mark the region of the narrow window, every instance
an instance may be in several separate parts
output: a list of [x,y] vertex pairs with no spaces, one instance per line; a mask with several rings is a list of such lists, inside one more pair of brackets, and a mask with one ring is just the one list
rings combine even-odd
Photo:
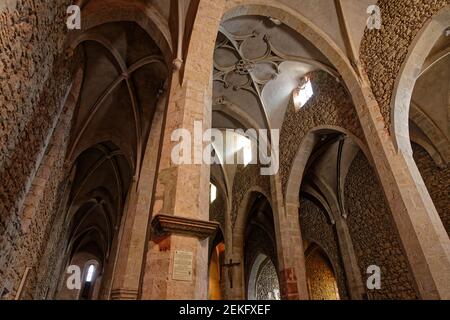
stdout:
[[314,94],[314,93],[310,79],[306,78],[304,78],[299,86],[295,89],[293,93],[294,103],[296,110],[300,110],[310,99]]
[[214,184],[210,184],[210,203],[213,203],[217,198],[217,189],[215,185]]
[[96,269],[95,265],[92,264],[91,263],[87,269],[86,276],[81,294],[81,300],[91,300],[94,286]]
[[92,282],[92,281],[94,277],[95,271],[95,267],[94,265],[90,265],[88,269],[87,275],[86,278],[86,282]]
[[242,152],[243,165],[246,166],[251,163],[253,159],[252,150],[252,141],[248,138],[244,136],[240,135],[239,135],[237,139],[238,139],[237,144],[237,149]]

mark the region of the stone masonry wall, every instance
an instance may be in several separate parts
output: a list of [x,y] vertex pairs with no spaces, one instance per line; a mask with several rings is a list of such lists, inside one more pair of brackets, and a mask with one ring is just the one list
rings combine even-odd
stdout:
[[260,167],[257,165],[248,165],[246,166],[240,165],[237,170],[234,180],[233,185],[232,201],[233,205],[232,209],[231,218],[233,229],[235,224],[237,217],[238,212],[241,205],[242,201],[247,194],[250,188],[257,186],[261,187],[266,193],[266,194],[270,196],[270,176],[262,176],[260,173]]
[[213,221],[219,222],[221,224],[222,230],[225,230],[225,223],[226,207],[226,203],[224,197],[220,191],[218,190],[216,199],[210,206],[210,220]]
[[322,208],[318,207],[315,203],[308,199],[302,197],[300,204],[300,224],[303,238],[319,245],[328,255],[335,269],[339,292],[341,299],[348,299],[348,295],[346,285],[346,279],[339,249],[337,235],[334,226],[329,221],[325,213]]
[[371,166],[361,151],[360,151],[351,165],[345,184],[345,199],[348,212],[347,222],[363,280],[367,279],[366,271],[369,266],[374,265],[381,267],[381,290],[367,290],[368,299],[416,299],[417,297],[407,260],[402,248],[398,233],[393,222],[392,215],[384,197],[383,191]]
[[292,99],[287,111],[280,135],[280,175],[284,192],[286,191],[286,187],[292,165],[301,143],[306,134],[311,130],[318,126],[337,126],[346,129],[362,140],[364,140],[360,124],[355,110],[346,89],[331,76],[324,72],[320,71],[311,74],[311,79],[314,92],[314,95],[303,108],[297,111],[295,110]]
[[367,29],[361,43],[360,56],[363,67],[367,72],[373,93],[378,102],[387,127],[389,129],[391,122],[391,107],[390,105],[393,94],[394,86],[402,66],[407,56],[409,47],[420,30],[430,18],[446,5],[450,4],[450,0],[379,0],[378,4],[380,7],[382,15],[382,26],[381,30],[369,30]]
[[329,264],[321,254],[321,253],[316,251],[310,255],[307,259],[306,266],[308,282],[308,288],[311,300],[338,300],[337,293],[335,278],[332,268]]
[[445,168],[439,168],[425,150],[420,146],[414,143],[413,146],[414,158],[427,188],[445,227],[448,234],[450,235],[450,167],[449,163]]
[[56,128],[54,137],[48,139],[56,123],[56,116],[59,115],[72,78],[72,68],[61,56],[66,29],[65,19],[67,7],[71,1],[18,0],[0,12],[0,179],[0,283],[0,299],[13,299],[27,266],[32,267],[23,294],[23,298],[32,298],[37,282],[36,270],[49,233],[50,224],[52,220],[65,157],[64,148],[72,111],[66,110],[61,115],[62,120]]

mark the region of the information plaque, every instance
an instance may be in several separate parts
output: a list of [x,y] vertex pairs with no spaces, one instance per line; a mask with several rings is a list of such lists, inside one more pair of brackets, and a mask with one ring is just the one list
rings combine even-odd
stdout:
[[191,252],[179,251],[175,251],[174,256],[173,272],[172,275],[173,280],[184,281],[192,281],[193,265],[193,253]]

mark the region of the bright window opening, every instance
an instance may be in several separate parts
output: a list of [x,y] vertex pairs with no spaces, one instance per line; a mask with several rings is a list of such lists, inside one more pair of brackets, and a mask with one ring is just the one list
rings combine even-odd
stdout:
[[248,138],[244,136],[240,135],[237,138],[237,149],[242,152],[243,165],[246,166],[251,163],[253,159],[252,150],[252,141]]
[[217,189],[215,185],[214,184],[210,184],[210,203],[213,203],[217,198]]
[[86,278],[86,282],[92,282],[94,277],[95,271],[95,267],[94,265],[90,265],[88,269],[87,275]]
[[301,109],[310,99],[314,94],[311,82],[309,79],[305,79],[302,84],[301,84],[295,89],[293,94],[294,100],[294,104],[297,110]]

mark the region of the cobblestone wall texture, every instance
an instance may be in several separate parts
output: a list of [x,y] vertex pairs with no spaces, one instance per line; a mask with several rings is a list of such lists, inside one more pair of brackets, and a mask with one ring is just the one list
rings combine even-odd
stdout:
[[270,176],[262,176],[260,173],[260,167],[257,165],[250,165],[244,166],[240,165],[237,170],[233,184],[233,195],[232,193],[233,204],[231,216],[232,226],[234,227],[239,209],[244,198],[252,187],[259,186],[267,193],[265,194],[270,196]]
[[332,267],[326,259],[320,252],[316,250],[311,256],[307,257],[306,264],[308,287],[311,300],[338,300],[338,292],[336,281]]
[[391,125],[391,101],[396,80],[404,63],[413,40],[428,20],[440,10],[450,3],[450,0],[379,0],[377,4],[379,5],[382,15],[382,26],[381,30],[368,30],[367,28],[361,43],[360,55],[360,59],[368,75],[373,93],[378,102],[387,127]]
[[338,245],[337,235],[334,227],[330,222],[324,209],[320,207],[310,200],[302,197],[300,204],[300,224],[303,238],[320,246],[328,255],[335,269],[340,298],[344,299],[348,299],[348,295],[346,285],[346,279]]
[[363,280],[369,277],[366,273],[368,266],[375,265],[380,267],[382,281],[381,290],[367,290],[368,299],[413,299],[417,298],[407,260],[400,243],[400,239],[395,227],[390,210],[385,200],[382,189],[372,168],[362,152],[360,151],[351,165],[345,184],[345,199],[348,212],[348,225]]
[[[63,165],[67,129],[65,119],[54,132],[59,132],[59,137],[48,138],[56,123],[55,119],[60,113],[72,76],[72,69],[61,56],[66,29],[65,19],[67,7],[70,1],[18,0],[9,3],[1,8],[0,17],[0,127],[0,206],[0,299],[13,299],[27,266],[31,268],[23,294],[23,298],[30,298],[35,290],[37,279],[37,265],[48,237]],[[61,119],[65,117],[70,110],[66,110],[62,115]]]

